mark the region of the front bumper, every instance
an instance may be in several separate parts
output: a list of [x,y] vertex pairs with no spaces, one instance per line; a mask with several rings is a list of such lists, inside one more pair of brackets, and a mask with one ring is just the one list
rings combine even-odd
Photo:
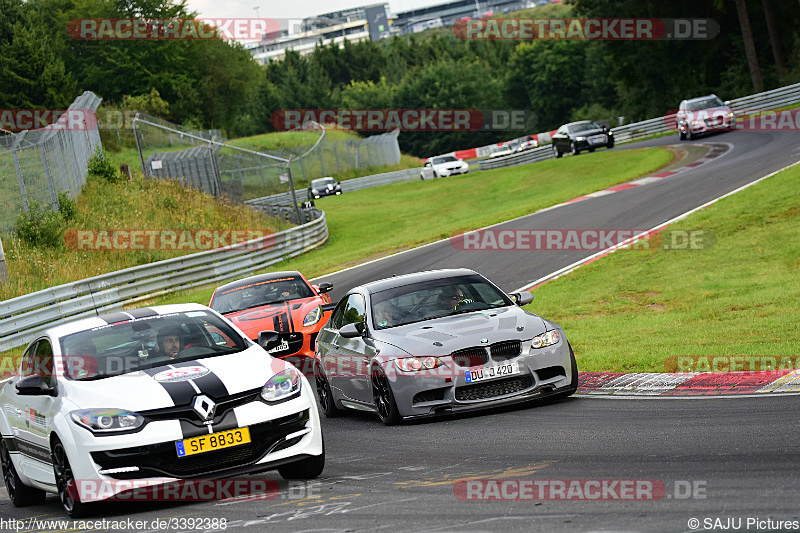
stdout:
[[[182,479],[211,479],[264,471],[311,456],[319,456],[323,451],[321,430],[314,394],[308,381],[304,379],[299,397],[272,406],[260,401],[253,401],[233,408],[238,427],[250,427],[252,443],[178,458],[175,442],[185,438],[183,428],[187,422],[176,419],[149,422],[140,432],[120,435],[97,437],[87,430],[76,426],[72,429],[73,445],[69,446],[68,453],[75,479],[94,489],[92,501],[107,499],[130,490],[130,484],[118,482],[122,480],[143,480],[150,486],[156,486]],[[97,491],[98,483],[103,483],[103,490]]]
[[563,331],[558,330],[561,338],[557,344],[543,349],[531,350],[528,341],[519,356],[502,360],[491,361],[486,365],[494,365],[506,362],[519,362],[520,373],[509,377],[500,377],[475,383],[466,383],[466,371],[478,370],[480,366],[470,367],[457,365],[452,357],[440,357],[446,366],[423,373],[404,373],[394,370],[394,362],[386,363],[392,366],[392,372],[387,372],[399,413],[405,418],[423,417],[446,413],[469,411],[542,398],[569,388],[572,380],[569,350]]
[[453,169],[443,169],[437,170],[438,175],[442,177],[446,177],[456,175],[465,174],[469,172],[469,168],[457,168]]

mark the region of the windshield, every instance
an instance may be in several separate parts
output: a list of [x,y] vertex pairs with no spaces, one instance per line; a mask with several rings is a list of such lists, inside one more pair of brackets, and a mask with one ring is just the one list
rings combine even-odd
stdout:
[[286,276],[282,277],[246,282],[240,285],[216,292],[209,306],[220,314],[225,314],[252,308],[298,299],[311,297],[315,295],[311,287],[300,276]]
[[445,163],[458,161],[458,159],[453,156],[441,156],[443,157],[438,157],[433,159],[433,164],[441,164]]
[[514,304],[507,296],[478,275],[431,280],[378,292],[372,295],[372,310],[373,322],[378,330],[451,315],[512,305]]
[[701,110],[715,108],[719,107],[723,107],[726,105],[717,97],[710,97],[697,100],[693,101],[689,101],[687,104],[688,109],[693,110]]
[[65,375],[76,380],[98,379],[159,366],[237,352],[246,348],[249,343],[217,316],[207,311],[197,310],[129,320],[95,328],[66,336],[61,339],[61,348],[65,358]]
[[575,124],[568,127],[570,133],[575,133],[589,130],[602,129],[597,123],[589,121],[591,122],[584,122],[586,123]]
[[322,179],[318,179],[312,180],[311,185],[311,186],[315,188],[318,187],[324,187],[328,185],[336,185],[337,181],[332,178],[326,178]]

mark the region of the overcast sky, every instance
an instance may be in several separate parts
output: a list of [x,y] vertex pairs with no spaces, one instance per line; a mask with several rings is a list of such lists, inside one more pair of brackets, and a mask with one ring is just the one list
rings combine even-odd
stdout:
[[[296,18],[300,19],[325,13],[366,5],[381,3],[381,0],[285,0],[281,1],[269,0],[189,0],[190,8],[199,12],[202,17],[219,18],[245,18],[258,16],[258,18]],[[446,0],[389,0],[390,11],[396,13],[431,5],[446,3]],[[256,12],[255,7],[260,8]]]

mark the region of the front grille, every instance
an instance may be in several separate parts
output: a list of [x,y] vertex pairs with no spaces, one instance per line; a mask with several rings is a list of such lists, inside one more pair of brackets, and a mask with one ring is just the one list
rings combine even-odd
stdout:
[[460,387],[456,388],[456,400],[461,401],[478,400],[498,397],[519,392],[532,386],[533,381],[530,375],[524,375],[511,378],[507,378],[484,383]]
[[490,346],[490,351],[492,359],[499,361],[503,361],[517,357],[521,354],[521,341],[517,340],[511,341],[500,342]]
[[[147,421],[180,420],[184,420],[193,424],[198,427],[205,428],[204,420],[200,416],[192,407],[191,403],[183,406],[171,407],[139,412]],[[254,401],[258,401],[261,388],[252,390],[221,398],[212,397],[216,404],[215,415],[213,421],[214,424],[219,424],[230,410],[238,406]]]
[[561,366],[553,366],[540,369],[535,371],[538,376],[540,381],[544,381],[550,379],[560,376],[565,377],[566,375],[564,368]]
[[489,362],[489,354],[491,354],[491,358],[497,361],[504,361],[516,357],[520,355],[522,346],[519,340],[497,342],[487,347],[478,346],[467,348],[456,351],[451,354],[456,364],[461,367],[471,367],[484,365]]
[[486,348],[482,347],[473,347],[455,351],[451,355],[454,361],[458,366],[465,367],[470,367],[484,365],[489,361],[489,357]]
[[447,388],[442,388],[430,390],[423,391],[416,394],[413,398],[413,403],[429,402],[434,401],[440,401],[444,400],[444,396],[446,391],[449,387]]
[[290,446],[281,442],[287,435],[304,429],[309,418],[309,411],[305,410],[299,413],[271,421],[249,426],[251,443],[236,447],[188,456],[182,458],[178,457],[174,441],[123,449],[90,453],[93,460],[101,469],[111,469],[132,466],[139,466],[139,471],[114,474],[109,477],[124,479],[163,477],[189,478],[256,463],[278,442],[278,449]]
[[605,143],[607,139],[605,135],[596,135],[588,137],[588,141],[591,143]]

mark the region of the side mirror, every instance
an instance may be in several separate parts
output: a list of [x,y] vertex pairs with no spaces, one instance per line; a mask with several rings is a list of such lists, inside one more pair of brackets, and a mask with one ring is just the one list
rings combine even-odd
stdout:
[[363,323],[359,322],[360,323],[351,323],[344,326],[339,330],[339,335],[344,338],[353,338],[362,337]]
[[55,387],[50,387],[46,382],[44,378],[38,375],[33,375],[22,378],[16,385],[16,388],[19,395],[41,396],[45,395],[52,396],[56,396],[56,391]]
[[529,292],[525,291],[518,293],[514,293],[511,295],[518,306],[524,306],[530,304],[534,299],[534,295]]
[[323,293],[328,292],[333,289],[333,284],[328,282],[322,282],[324,283],[320,283],[318,287],[318,291],[319,293]]
[[261,331],[258,336],[258,344],[264,349],[269,352],[280,346],[281,342],[281,338],[279,333],[275,331]]

